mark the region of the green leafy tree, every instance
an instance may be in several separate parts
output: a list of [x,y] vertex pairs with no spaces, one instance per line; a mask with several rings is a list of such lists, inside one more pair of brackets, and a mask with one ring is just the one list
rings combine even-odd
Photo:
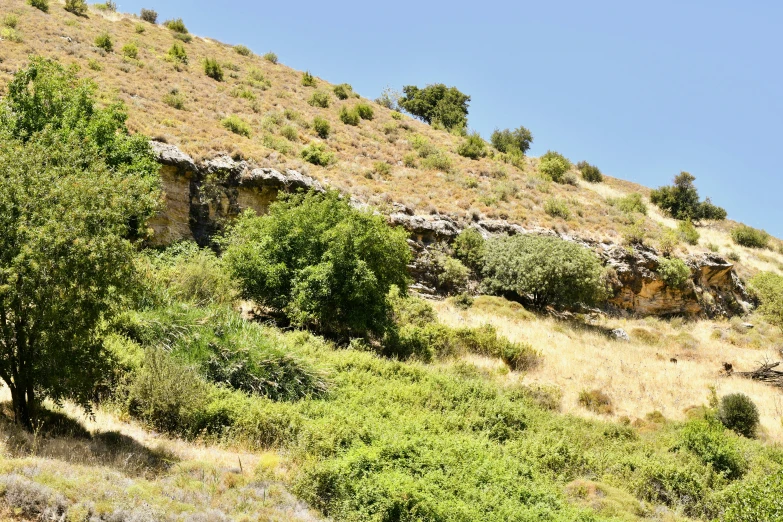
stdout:
[[533,141],[533,134],[526,128],[522,126],[514,130],[505,129],[503,130],[495,129],[491,136],[491,143],[499,152],[507,153],[516,150],[523,154],[528,151]]
[[483,270],[485,282],[491,292],[515,294],[528,300],[535,306],[556,305],[593,304],[606,298],[606,289],[602,278],[604,270],[596,254],[580,245],[554,237],[529,235],[518,235],[486,241]]
[[258,217],[251,213],[242,214],[226,238],[224,259],[230,271],[239,282],[244,296],[282,313],[294,324],[321,332],[344,341],[356,337],[380,338],[389,326],[391,309],[387,295],[393,284],[404,290],[407,286],[407,265],[411,257],[404,230],[390,228],[380,216],[355,209],[334,191],[324,195],[313,193],[289,195],[272,204],[268,215]]
[[539,166],[539,172],[545,176],[549,177],[555,182],[560,183],[564,181],[565,174],[571,169],[572,164],[566,157],[559,153],[551,150],[541,156]]
[[28,67],[15,74],[0,112],[0,187],[0,377],[10,389],[16,421],[31,430],[38,406],[43,399],[72,399],[88,408],[95,384],[102,378],[108,360],[102,346],[101,325],[117,308],[118,303],[134,286],[134,249],[132,238],[140,236],[146,220],[156,210],[159,200],[158,168],[146,137],[129,135],[125,126],[126,115],[119,104],[100,109],[94,103],[94,84],[77,78],[75,69],[65,69],[57,63],[35,57]]
[[674,180],[673,185],[660,187],[652,191],[650,196],[651,202],[659,207],[667,214],[676,219],[698,221],[704,219],[720,220],[725,219],[727,214],[725,210],[712,204],[709,198],[701,203],[698,192],[694,184],[696,178],[687,172],[681,172]]
[[454,241],[452,246],[456,257],[477,274],[480,274],[483,264],[483,259],[485,252],[485,245],[486,241],[479,231],[474,228],[467,228],[460,232]]
[[479,133],[475,132],[468,135],[464,141],[458,146],[457,151],[461,156],[473,159],[478,159],[487,155],[486,143],[480,135]]
[[409,85],[403,87],[403,95],[398,102],[401,109],[429,124],[438,123],[449,129],[461,129],[467,126],[468,107],[470,100],[470,96],[464,94],[455,87],[448,87],[444,84],[433,84],[423,88]]
[[726,427],[745,437],[750,438],[755,437],[759,425],[760,419],[758,409],[750,397],[741,393],[725,395],[721,400],[718,411],[719,418]]
[[691,270],[681,259],[675,258],[660,258],[659,263],[658,272],[661,278],[669,287],[676,288],[683,288],[691,277]]

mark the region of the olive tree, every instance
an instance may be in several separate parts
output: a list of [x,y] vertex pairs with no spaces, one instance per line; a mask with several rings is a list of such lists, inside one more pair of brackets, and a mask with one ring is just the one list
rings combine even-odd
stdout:
[[134,238],[140,237],[145,221],[155,210],[160,200],[156,164],[146,138],[128,135],[120,105],[98,108],[94,103],[94,85],[78,78],[74,69],[66,70],[56,63],[36,58],[11,81],[0,114],[0,258],[0,377],[10,389],[16,421],[29,429],[33,426],[37,407],[45,397],[57,401],[70,398],[87,407],[107,362],[102,343],[100,327],[134,285]]
[[448,87],[444,84],[434,84],[421,88],[410,85],[403,87],[403,96],[399,98],[398,103],[401,109],[429,124],[438,123],[449,129],[462,129],[467,127],[468,106],[471,98],[460,91],[455,87]]

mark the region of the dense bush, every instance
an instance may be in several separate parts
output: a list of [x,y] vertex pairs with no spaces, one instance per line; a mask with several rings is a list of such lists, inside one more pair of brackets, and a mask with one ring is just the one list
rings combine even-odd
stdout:
[[111,37],[108,33],[102,33],[98,36],[97,36],[94,42],[96,47],[100,48],[107,52],[113,52],[113,43]]
[[605,414],[607,415],[613,413],[613,408],[611,398],[603,391],[596,389],[594,390],[584,390],[580,392],[578,399],[579,404],[590,411],[599,414]]
[[353,95],[353,90],[350,84],[345,83],[334,86],[333,91],[336,97],[341,100],[345,100],[349,98],[349,97]]
[[301,83],[302,86],[309,87],[315,87],[316,85],[316,80],[314,76],[308,71],[305,71],[302,76]]
[[439,287],[449,293],[461,293],[467,285],[470,274],[470,270],[459,260],[449,256],[441,255],[436,261],[439,270],[438,277],[438,281]]
[[359,124],[360,120],[360,116],[358,112],[354,107],[350,109],[346,107],[342,107],[340,110],[339,115],[340,120],[345,124],[355,126]]
[[334,161],[334,154],[328,150],[325,144],[321,143],[311,143],[311,144],[303,148],[301,152],[301,157],[309,163],[321,166],[327,166]]
[[138,58],[138,47],[133,41],[124,45],[121,50],[123,55],[128,58],[134,59]]
[[688,423],[680,434],[680,447],[690,451],[699,457],[704,464],[711,465],[714,470],[723,474],[727,479],[734,480],[740,478],[746,470],[745,460],[737,445],[735,440],[726,435],[723,425],[713,420],[696,420]]
[[308,100],[308,104],[314,107],[327,108],[329,107],[330,102],[328,93],[323,91],[315,91]]
[[180,110],[185,110],[185,98],[177,89],[173,89],[173,90],[163,96],[162,101],[167,105],[175,109]]
[[252,130],[250,125],[238,116],[234,115],[231,115],[221,120],[221,125],[226,129],[233,133],[249,138],[252,136]]
[[[185,48],[182,44],[178,42],[174,42],[172,46],[168,51],[167,56],[173,61],[178,62],[185,65],[188,63],[188,58],[187,53]],[[220,71],[220,78],[222,78],[222,71]],[[205,74],[207,71],[205,65]]]
[[592,165],[585,161],[580,161],[577,165],[578,170],[580,171],[582,176],[584,180],[593,183],[598,183],[603,181],[603,176],[599,168],[594,165]]
[[771,236],[764,230],[759,230],[749,226],[744,225],[740,225],[731,230],[731,236],[734,242],[739,245],[752,248],[763,248],[767,247]]
[[374,112],[373,108],[369,105],[365,103],[360,103],[355,106],[355,110],[362,120],[372,120],[374,117]]
[[439,150],[426,156],[421,163],[421,167],[426,170],[435,170],[445,172],[451,172],[453,165],[451,158],[444,152]]
[[668,215],[676,219],[699,221],[703,219],[710,219],[721,220],[726,218],[726,211],[712,204],[709,198],[701,202],[694,182],[696,178],[687,172],[682,172],[674,178],[673,186],[664,186],[652,191],[650,197],[651,201],[660,208]]
[[31,6],[40,10],[48,13],[49,9],[49,0],[28,0],[28,2]]
[[272,204],[268,215],[261,217],[246,213],[238,219],[225,241],[225,259],[230,270],[240,283],[244,295],[284,314],[296,325],[313,329],[346,340],[352,337],[380,336],[389,325],[390,306],[387,295],[392,285],[407,288],[407,264],[411,256],[404,231],[388,228],[382,217],[354,209],[334,191],[323,195],[311,193],[288,196]]
[[403,86],[403,95],[399,100],[399,105],[401,109],[429,124],[438,123],[448,129],[464,129],[467,125],[468,105],[471,97],[462,93],[455,87],[447,87],[443,84],[433,84],[421,89],[415,86]]
[[570,161],[561,154],[553,151],[549,151],[541,157],[540,160],[538,169],[541,174],[550,178],[554,181],[558,183],[562,182],[567,171],[571,169],[572,165]]
[[696,228],[690,220],[686,220],[678,223],[677,234],[680,239],[688,244],[693,245],[697,245],[700,238],[700,234]]
[[549,198],[544,203],[543,207],[546,214],[552,217],[558,217],[566,220],[570,218],[570,211],[566,202],[557,198]]
[[88,10],[88,6],[85,0],[65,0],[65,4],[64,9],[69,12],[78,16],[85,16]]
[[288,140],[294,142],[298,142],[299,138],[299,133],[296,127],[292,125],[285,125],[280,131],[281,136],[282,136]]
[[770,272],[762,272],[754,276],[750,281],[750,287],[759,298],[760,304],[758,311],[771,323],[783,329],[783,276]]
[[278,63],[278,57],[275,53],[271,52],[268,52],[263,55],[263,59],[271,63],[276,64]]
[[325,139],[329,136],[331,129],[329,122],[325,119],[321,117],[315,116],[313,123],[313,127],[316,133],[320,138]]
[[252,55],[252,51],[247,46],[243,45],[239,44],[241,45],[235,45],[233,49],[238,54],[242,56],[250,56]]
[[515,150],[523,154],[528,151],[533,141],[532,133],[526,128],[522,126],[512,131],[508,129],[501,130],[495,129],[492,134],[490,140],[493,146],[499,151],[504,153],[508,153]]
[[599,302],[606,297],[606,289],[602,280],[603,270],[600,260],[593,252],[577,244],[553,237],[526,235],[519,235],[510,237],[487,240],[483,271],[488,289],[497,293],[512,293],[530,301],[534,306],[589,304]]
[[216,59],[209,58],[205,58],[203,64],[205,74],[209,77],[219,82],[223,81],[224,75],[223,70],[221,66]]
[[154,10],[142,8],[140,14],[140,18],[144,21],[148,22],[152,24],[156,24],[157,22],[158,13]]
[[674,258],[670,259],[666,258],[659,259],[658,273],[661,278],[669,287],[676,288],[681,288],[690,280],[691,274],[690,268],[680,259]]
[[168,20],[163,23],[165,27],[174,32],[180,34],[188,34],[189,32],[181,18],[176,19]]
[[648,210],[642,198],[641,194],[637,193],[633,193],[620,198],[613,199],[608,202],[625,213],[629,213],[637,212],[646,215]]
[[468,135],[466,139],[458,146],[457,153],[462,156],[472,159],[478,159],[487,155],[486,143],[477,131]]
[[485,251],[485,239],[477,229],[473,228],[466,228],[456,237],[452,245],[456,258],[460,260],[476,274],[480,274],[483,266],[483,259]]
[[757,407],[748,396],[740,393],[725,395],[721,400],[718,411],[718,415],[723,425],[741,435],[750,438],[755,437],[759,424],[759,413]]

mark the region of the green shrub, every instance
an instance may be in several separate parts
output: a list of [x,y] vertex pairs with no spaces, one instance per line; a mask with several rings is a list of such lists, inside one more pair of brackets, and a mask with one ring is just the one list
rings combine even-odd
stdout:
[[494,293],[513,293],[529,301],[535,306],[556,305],[592,304],[606,299],[606,289],[603,280],[603,267],[597,255],[583,246],[554,237],[527,235],[510,236],[486,241],[483,272],[487,289]]
[[688,244],[693,245],[697,245],[700,238],[700,235],[696,228],[690,220],[678,222],[677,234],[680,239]]
[[662,280],[671,288],[681,288],[691,279],[691,270],[681,259],[675,258],[660,258],[657,272]]
[[113,52],[113,43],[111,37],[108,33],[101,33],[95,40],[95,46],[107,52]]
[[374,117],[374,112],[373,108],[369,105],[364,103],[360,103],[355,106],[356,113],[357,112],[361,119],[366,120],[372,120]]
[[240,86],[235,86],[230,92],[229,90],[229,95],[233,97],[245,99],[251,101],[255,101],[257,98],[255,92],[250,89]]
[[584,180],[593,183],[598,183],[603,181],[603,176],[599,168],[584,161],[582,161],[577,164],[577,168],[579,169]]
[[308,100],[308,104],[314,107],[327,108],[329,107],[330,102],[328,93],[323,91],[315,91]]
[[613,412],[613,408],[611,398],[604,392],[595,388],[594,390],[584,390],[580,392],[578,399],[579,404],[590,411],[599,414],[608,415]]
[[252,130],[250,125],[239,117],[235,115],[231,115],[221,120],[221,125],[226,129],[233,133],[249,138],[252,136]]
[[450,172],[453,166],[451,158],[445,153],[441,151],[437,151],[434,153],[429,155],[422,160],[421,167],[426,170],[436,170],[444,172]]
[[240,217],[226,238],[224,258],[230,271],[240,283],[244,296],[283,313],[295,324],[346,340],[353,337],[380,336],[389,326],[390,304],[387,294],[393,284],[403,289],[407,287],[407,264],[411,256],[404,231],[387,227],[383,217],[355,209],[335,191],[324,195],[312,193],[286,196],[271,205],[268,216],[259,217],[247,212]]
[[745,225],[740,225],[731,230],[731,237],[736,244],[747,247],[756,248],[763,248],[767,247],[771,236],[765,231],[756,229]]
[[495,129],[492,134],[490,139],[493,146],[500,152],[505,153],[509,153],[513,151],[517,151],[524,155],[529,149],[533,141],[532,133],[526,128],[522,126],[512,131],[508,129],[501,130]]
[[473,132],[457,147],[457,153],[462,156],[472,159],[478,159],[487,155],[486,143],[477,132]]
[[121,51],[124,56],[134,59],[138,58],[138,47],[135,43],[131,42],[124,45]]
[[609,203],[626,213],[630,213],[637,212],[646,215],[648,210],[647,207],[643,201],[640,193],[632,193],[624,197],[610,200]]
[[103,68],[99,61],[95,59],[89,59],[88,62],[88,68],[95,71],[99,71],[103,70]]
[[394,120],[400,120],[402,119],[402,115],[400,112],[396,111],[392,111],[391,116]]
[[188,33],[182,33],[176,32],[172,34],[174,38],[181,41],[185,43],[190,43],[193,39],[192,35]]
[[681,172],[674,180],[674,185],[660,187],[652,191],[650,197],[652,203],[656,205],[668,215],[679,220],[685,220],[689,219],[697,221],[704,219],[715,219],[720,220],[726,218],[726,211],[712,204],[708,197],[704,202],[700,202],[698,192],[693,182],[697,178],[686,172]]
[[373,162],[373,170],[375,173],[384,177],[388,177],[391,173],[392,169],[391,165],[383,161]]
[[645,240],[647,239],[647,231],[644,225],[644,221],[642,220],[632,219],[630,223],[621,229],[621,235],[623,239],[623,243],[626,245],[633,245],[637,244],[641,245],[645,244]]
[[485,251],[485,243],[486,241],[478,230],[474,228],[466,228],[458,234],[452,245],[456,258],[460,260],[476,274],[480,274],[483,266],[483,259]]
[[240,44],[233,47],[234,51],[238,54],[242,56],[251,56],[252,52],[247,46],[243,45]]
[[679,244],[680,239],[677,233],[672,230],[668,229],[663,232],[660,236],[658,240],[658,248],[662,255],[669,257],[672,254]]
[[311,143],[311,144],[303,148],[301,152],[301,157],[306,161],[315,165],[326,166],[334,162],[335,158],[333,153],[329,151],[325,145],[321,143]]
[[29,5],[30,5],[35,8],[47,13],[49,12],[49,0],[28,0]]
[[406,153],[403,157],[403,166],[410,168],[417,168],[418,164],[418,155],[414,153]]
[[442,255],[437,258],[436,263],[439,269],[438,278],[438,283],[440,288],[451,294],[462,292],[466,288],[470,274],[470,270],[459,260],[446,255]]
[[188,34],[189,32],[181,18],[176,19],[168,20],[163,23],[164,26],[170,30],[176,33],[183,34]]
[[399,101],[401,97],[401,93],[398,91],[389,87],[385,87],[378,98],[374,101],[381,106],[396,112],[399,107]]
[[[182,44],[178,42],[174,42],[172,46],[168,51],[167,56],[172,60],[179,63],[184,64],[188,64],[188,58],[187,53],[185,48]],[[205,64],[205,73],[207,70]],[[222,70],[221,72],[221,79],[222,77]]]
[[470,101],[470,97],[462,93],[455,87],[447,87],[443,84],[433,84],[422,88],[410,85],[403,87],[403,95],[398,102],[401,109],[429,124],[436,124],[441,125],[447,129],[464,129],[467,125],[468,106]]
[[78,16],[85,16],[88,11],[88,6],[85,0],[65,0],[65,5],[64,9],[69,12]]
[[353,90],[350,84],[344,83],[343,84],[339,84],[334,87],[333,91],[336,97],[341,100],[345,100],[353,95]]
[[355,126],[359,124],[360,120],[360,116],[358,112],[355,108],[349,109],[347,107],[343,107],[340,109],[339,116],[340,120],[345,124]]
[[263,55],[263,59],[273,64],[277,64],[278,62],[278,56],[274,53],[272,52],[268,52]]
[[755,437],[759,424],[759,413],[757,407],[748,396],[740,393],[725,395],[721,400],[718,411],[718,416],[723,425],[735,432],[745,437],[751,438]]
[[16,43],[21,43],[23,40],[20,34],[15,29],[8,27],[3,27],[0,31],[0,39]]
[[173,89],[163,97],[163,102],[167,105],[175,109],[180,110],[185,110],[185,100],[184,96],[180,93],[178,89]]
[[329,122],[325,119],[321,117],[317,116],[314,118],[313,125],[316,133],[320,138],[325,139],[330,135],[331,127]]
[[12,14],[8,14],[3,18],[2,23],[5,26],[9,28],[14,29],[17,27],[18,23],[18,18],[17,16]]
[[770,272],[761,272],[755,276],[749,281],[751,289],[758,296],[760,303],[758,310],[770,323],[783,329],[783,276]]
[[556,198],[548,198],[544,203],[544,210],[547,215],[554,217],[559,217],[566,220],[570,218],[570,211],[566,202],[560,199]]
[[217,81],[223,81],[224,76],[223,70],[220,64],[215,59],[209,58],[205,58],[203,63],[204,69],[205,74],[209,77]]
[[140,23],[136,23],[134,27],[135,32],[138,34],[142,34],[146,31],[146,27],[142,24]]
[[538,168],[540,173],[558,183],[563,181],[565,173],[572,168],[571,162],[562,155],[553,151],[549,151],[541,157]]
[[726,436],[724,428],[721,424],[714,421],[702,420],[696,420],[688,423],[680,434],[680,447],[688,450],[697,455],[704,464],[711,465],[714,470],[722,474],[730,480],[738,479],[745,473],[746,465],[743,456],[734,440]]
[[280,132],[283,137],[290,141],[294,142],[298,142],[299,138],[299,134],[296,128],[291,125],[287,125],[282,128]]
[[712,511],[716,514],[720,513],[720,522],[761,522],[783,520],[783,506],[780,501],[780,491],[783,491],[783,473],[778,472],[765,474],[751,481],[736,482],[712,499],[714,506]]
[[156,24],[157,22],[158,13],[154,10],[142,8],[140,14],[141,21],[142,20],[152,24]]
[[117,10],[117,5],[114,1],[110,0],[105,1],[107,2],[102,3],[94,4],[94,8],[105,11],[116,12]]
[[303,73],[301,81],[301,85],[307,87],[315,87],[316,85],[316,80],[314,76],[308,71],[307,71]]

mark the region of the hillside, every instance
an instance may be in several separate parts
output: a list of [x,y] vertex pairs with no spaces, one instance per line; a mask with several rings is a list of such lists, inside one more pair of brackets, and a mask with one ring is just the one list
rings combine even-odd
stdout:
[[[41,371],[61,400],[45,400],[26,431],[7,387],[0,398],[0,520],[247,522],[261,520],[408,522],[443,521],[783,521],[783,398],[780,387],[736,375],[782,358],[781,319],[752,307],[762,301],[746,281],[764,272],[783,276],[783,241],[772,237],[765,248],[742,247],[733,240],[734,220],[700,220],[689,243],[682,225],[651,202],[651,189],[606,173],[600,183],[587,182],[573,164],[563,184],[539,172],[540,158],[503,154],[486,143],[487,155],[474,160],[457,153],[467,137],[432,126],[347,90],[346,100],[321,78],[306,87],[304,75],[256,49],[250,51],[96,6],[77,17],[52,0],[47,14],[23,0],[4,0],[0,9],[0,102],[10,99],[8,83],[38,55],[78,69],[77,77],[93,79],[100,108],[123,102],[129,131],[152,139],[150,190],[163,207],[119,216],[116,243],[81,240],[66,225],[104,232],[103,221],[91,228],[89,172],[48,200],[53,204],[19,227],[10,216],[0,222],[0,232],[26,242],[16,256],[0,256],[0,306],[15,292],[30,299],[32,314],[48,310],[66,330],[68,317],[90,322],[72,302],[91,304],[106,267],[126,260],[133,284],[119,297],[117,277],[83,339],[67,338]],[[542,304],[489,279],[489,248],[505,239],[505,230],[515,239],[541,239],[539,263],[561,261],[549,276],[572,272],[563,294],[584,283],[594,294]],[[20,151],[18,161],[0,150],[0,170],[19,180],[41,166],[33,147],[9,133],[7,150]],[[59,181],[51,176],[33,188],[0,184],[0,208],[27,210]],[[1,307],[0,373],[22,322]],[[730,419],[725,400],[738,394],[751,402],[758,421]],[[319,144],[333,157],[324,166],[303,160],[302,151]],[[4,270],[20,278],[41,272],[28,295],[7,282]],[[361,103],[370,108],[373,116],[343,124],[340,112]],[[64,258],[81,247],[83,273],[71,274]],[[456,245],[465,232],[475,233],[468,255]],[[679,263],[680,281],[664,279],[664,267]],[[224,72],[220,81],[205,74],[205,59]],[[95,353],[96,362],[75,355],[70,343]],[[329,121],[328,137],[318,136],[316,118]],[[126,203],[115,186],[109,209]],[[102,369],[80,380],[80,364]],[[307,195],[279,196],[299,188],[314,188]],[[68,395],[57,387],[70,385],[87,389]]]

